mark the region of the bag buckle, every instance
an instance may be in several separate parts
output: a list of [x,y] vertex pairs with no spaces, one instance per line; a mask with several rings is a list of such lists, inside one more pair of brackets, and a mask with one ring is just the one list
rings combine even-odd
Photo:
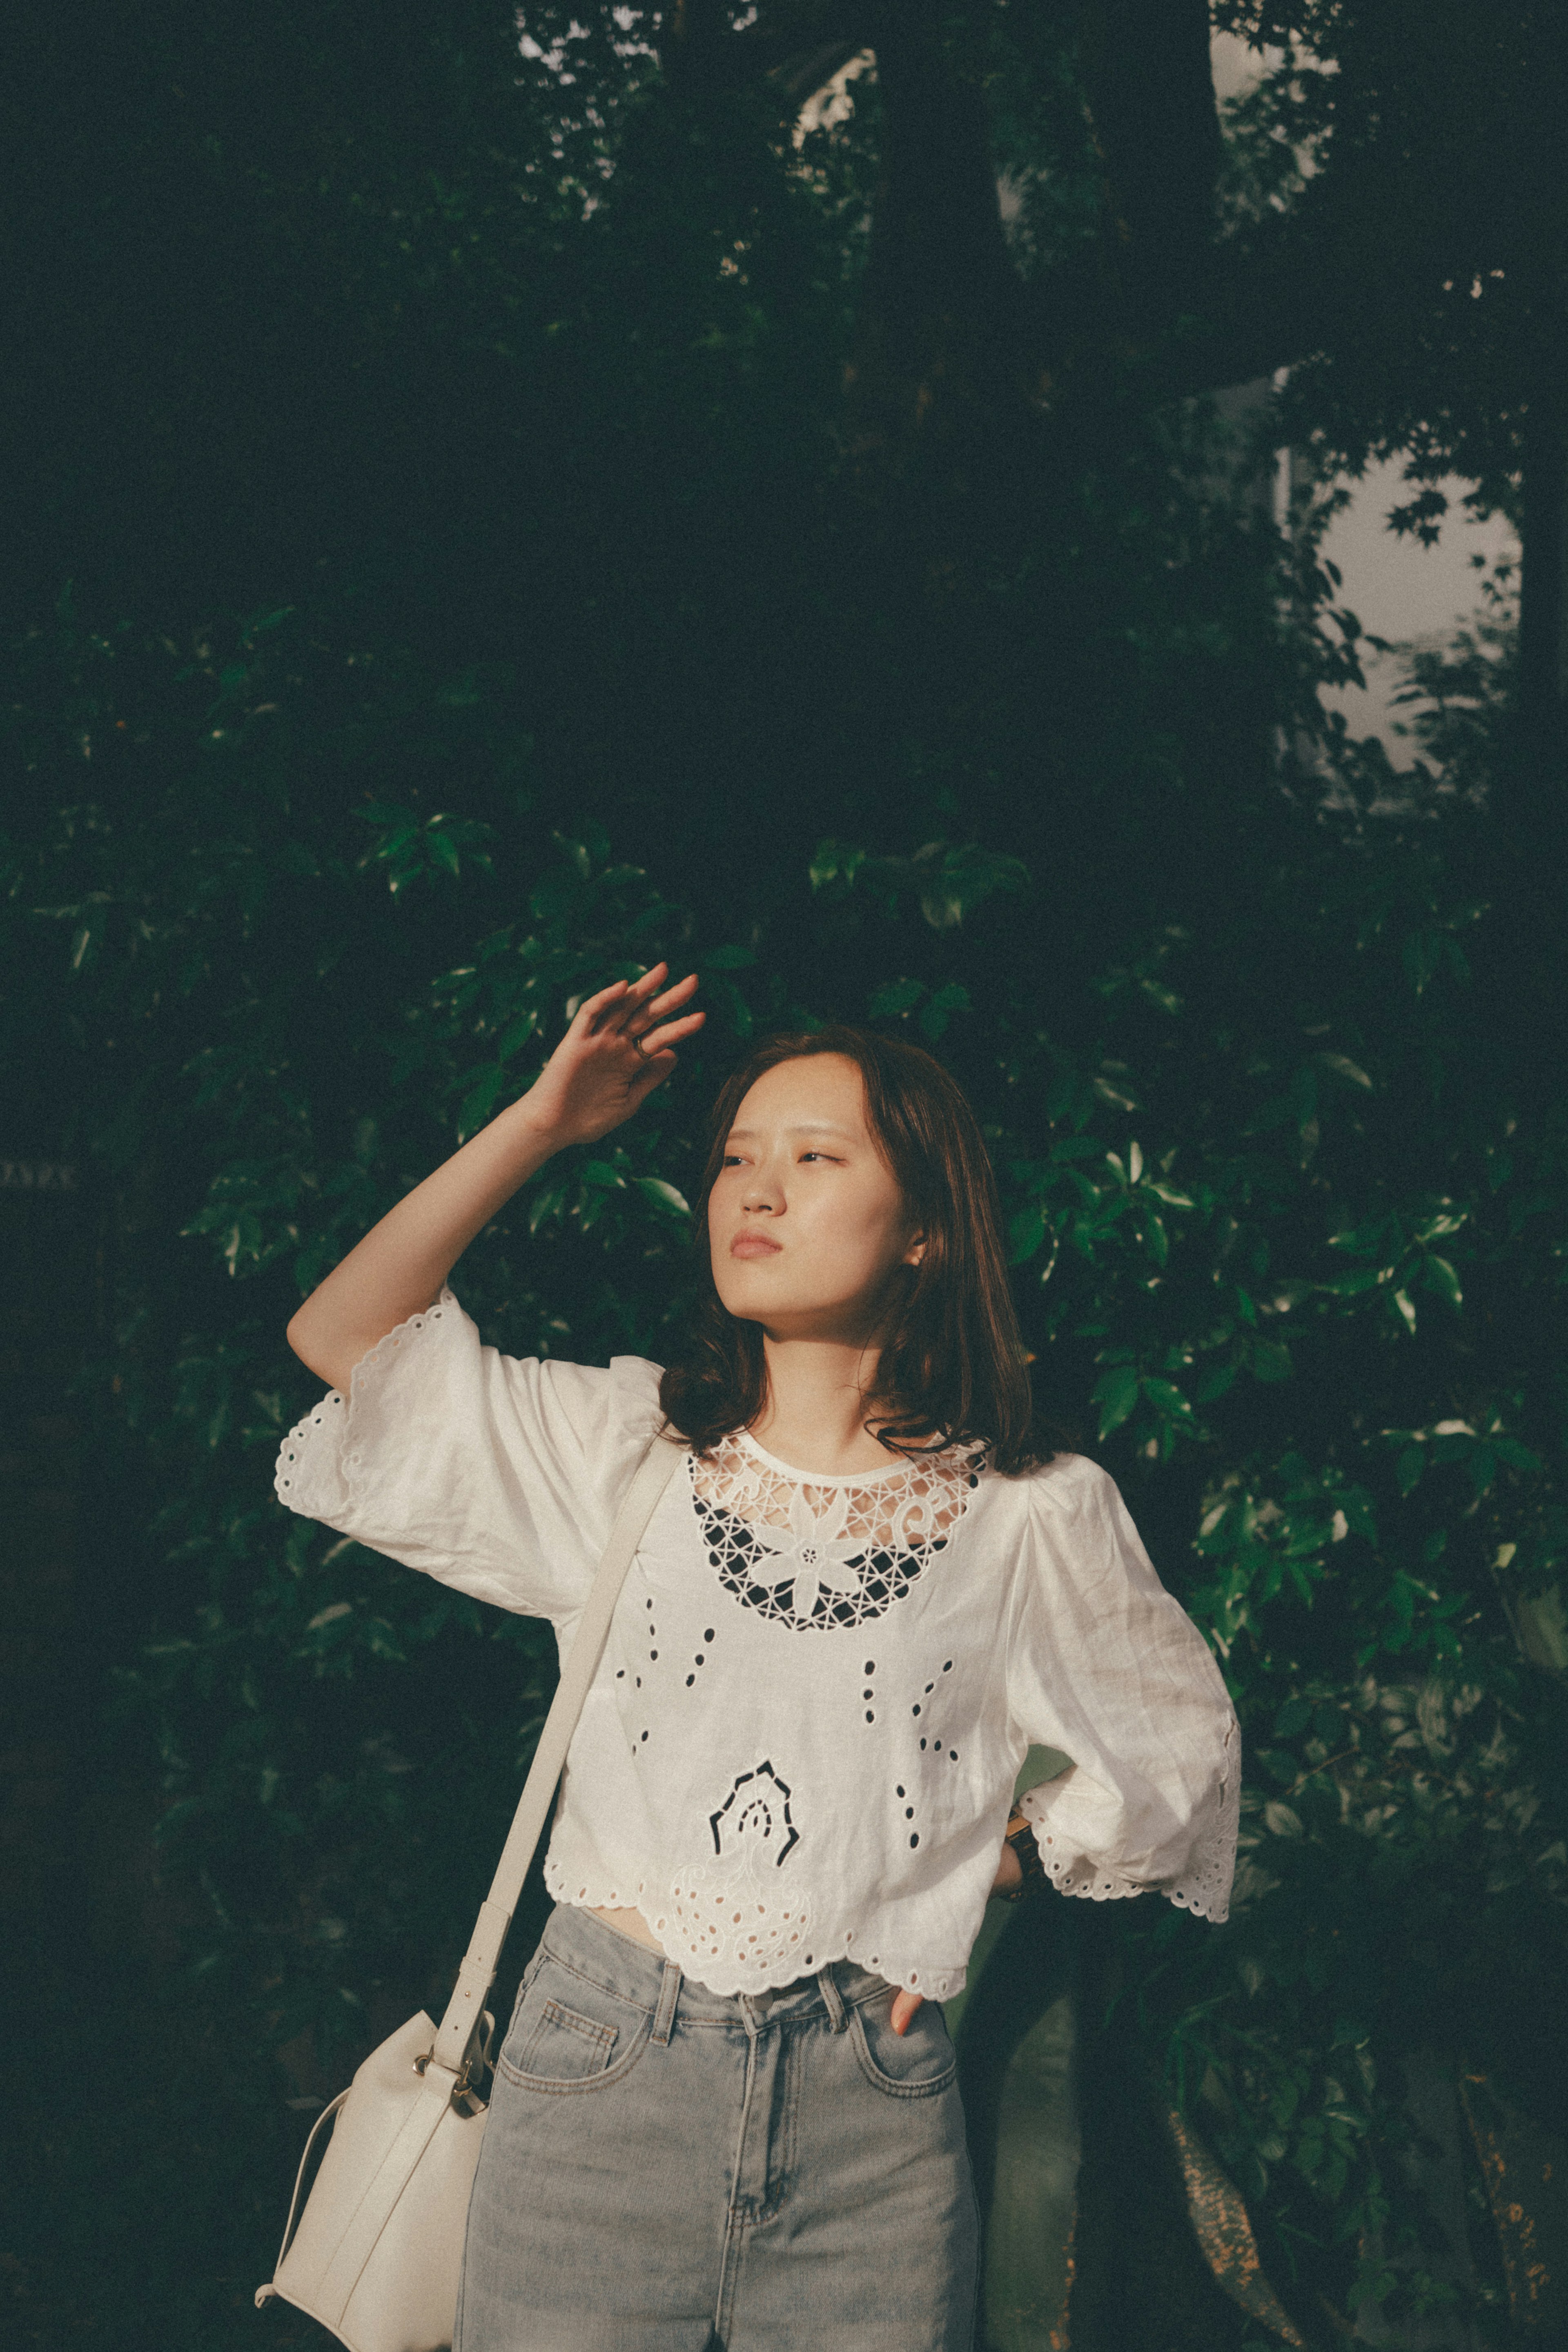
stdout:
[[[484,2102],[476,2084],[480,2077],[490,2071],[494,2020],[489,2011],[484,2011],[475,2039],[470,2044],[455,2076],[450,2095],[454,2105],[465,2101],[475,2112]],[[423,2078],[434,2056],[434,2047],[414,2059],[413,2071]]]

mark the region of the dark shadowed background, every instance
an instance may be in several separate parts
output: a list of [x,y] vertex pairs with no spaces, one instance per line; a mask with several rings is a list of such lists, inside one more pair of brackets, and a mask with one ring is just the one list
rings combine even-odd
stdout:
[[[1033,1905],[991,1917],[956,2026],[989,2230],[988,2352],[1171,2352],[1360,2341],[1470,2352],[1568,2342],[1565,1733],[1563,882],[1568,773],[1568,399],[1562,10],[1448,0],[769,0],[752,9],[205,0],[20,5],[3,35],[7,304],[0,1167],[6,1522],[0,1593],[0,1859],[11,2033],[0,2278],[9,2340],[47,2352],[258,2352],[325,2341],[297,2314],[256,2311],[308,2123],[377,2038],[444,1996],[549,1696],[549,1640],[280,1510],[271,1458],[317,1391],[282,1342],[292,1307],[377,1214],[531,1077],[584,991],[664,955],[703,972],[710,1026],[635,1126],[551,1168],[469,1253],[457,1287],[496,1342],[589,1360],[661,1349],[686,1295],[704,1109],[743,1042],[768,1024],[869,1019],[930,1044],[972,1091],[1003,1181],[1022,1318],[1042,1397],[1121,1481],[1163,1574],[1218,1648],[1249,1759],[1236,1906],[1222,1930],[1156,1903]],[[1406,535],[1506,522],[1463,630],[1400,655],[1404,737],[1346,725],[1366,645],[1322,549],[1347,478],[1394,460]],[[1251,61],[1216,102],[1212,41]],[[532,1894],[507,1963],[514,1980],[542,1914]]]

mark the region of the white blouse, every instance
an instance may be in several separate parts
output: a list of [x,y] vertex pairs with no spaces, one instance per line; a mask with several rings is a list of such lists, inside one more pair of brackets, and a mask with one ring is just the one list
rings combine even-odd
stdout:
[[[868,1474],[806,1476],[740,1433],[676,1467],[635,1557],[570,1756],[546,1866],[548,1890],[559,1903],[639,1910],[667,1956],[716,1993],[756,1992],[851,1957],[892,1982],[938,1999],[958,1991],[987,1901],[1018,1770],[1031,1743],[1064,1750],[1078,1768],[1024,1798],[1047,1870],[1060,1891],[1101,1900],[1155,1890],[1217,1922],[1227,1917],[1239,1807],[1239,1734],[1218,1669],[1197,1629],[1160,1584],[1114,1484],[1098,1466],[1072,1454],[1018,1477],[997,1475],[972,1445]],[[657,1366],[621,1357],[607,1370],[499,1355],[448,1292],[382,1341],[283,1444],[276,1486],[286,1505],[486,1601],[550,1619],[564,1655],[634,1465],[659,1423]]]

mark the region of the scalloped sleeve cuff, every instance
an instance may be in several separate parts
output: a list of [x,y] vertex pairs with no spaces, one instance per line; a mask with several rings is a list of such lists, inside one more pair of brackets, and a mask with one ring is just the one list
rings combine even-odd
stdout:
[[1021,1800],[1051,1882],[1063,1893],[1103,1902],[1152,1891],[1217,1923],[1228,1917],[1239,1810],[1240,1734],[1222,1677],[1202,1634],[1160,1582],[1116,1486],[1103,1471],[1082,1457],[1062,1457],[1035,1475],[1031,1565],[1025,1575],[1009,1656],[1009,1709],[1019,1736],[1069,1754],[1076,1769],[1030,1790]]
[[1096,1901],[1122,1899],[1152,1891],[1218,1925],[1226,1921],[1235,1862],[1239,1801],[1239,1734],[1232,1725],[1221,1742],[1222,1771],[1207,1798],[1183,1820],[1171,1844],[1184,1850],[1161,1853],[1151,1875],[1128,1866],[1129,1824],[1124,1799],[1076,1768],[1026,1792],[1019,1803],[1031,1824],[1047,1874],[1058,1892]]
[[487,1602],[563,1623],[580,1607],[621,1493],[658,1421],[658,1367],[639,1359],[619,1359],[607,1370],[504,1355],[487,1347],[449,1288],[436,1304],[388,1333],[353,1370],[348,1398],[334,1390],[290,1432],[279,1453],[274,1483],[286,1507]]

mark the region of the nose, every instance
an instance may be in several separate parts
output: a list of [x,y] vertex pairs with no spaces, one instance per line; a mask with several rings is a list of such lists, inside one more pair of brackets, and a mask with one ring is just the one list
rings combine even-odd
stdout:
[[744,1192],[742,1202],[743,1213],[747,1214],[776,1213],[783,1207],[782,1192],[776,1171],[764,1167],[753,1169],[749,1181]]

